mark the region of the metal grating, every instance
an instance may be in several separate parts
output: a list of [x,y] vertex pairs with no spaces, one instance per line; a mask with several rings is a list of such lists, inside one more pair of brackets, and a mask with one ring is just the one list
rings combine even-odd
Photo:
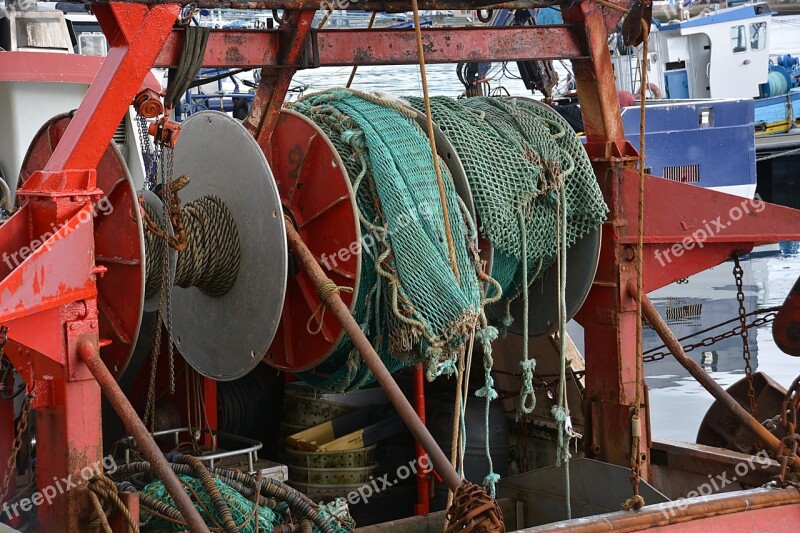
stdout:
[[674,181],[685,183],[694,183],[699,181],[700,170],[699,165],[695,164],[693,165],[686,165],[666,167],[664,169],[664,178]]
[[124,117],[122,121],[119,125],[114,134],[112,140],[119,146],[124,146],[127,142],[127,136],[125,120]]

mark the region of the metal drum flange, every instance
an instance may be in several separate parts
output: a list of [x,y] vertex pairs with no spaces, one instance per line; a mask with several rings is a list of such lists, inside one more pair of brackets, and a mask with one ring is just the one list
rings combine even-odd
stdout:
[[[599,261],[601,242],[601,228],[596,228],[569,247],[566,254],[567,258],[566,264],[567,276],[565,291],[567,320],[571,319],[579,311],[586,299],[593,282]],[[541,335],[557,328],[559,321],[558,270],[555,262],[545,273],[530,286],[528,302],[529,314],[529,336]],[[523,325],[524,309],[523,300],[521,296],[510,303],[510,311],[513,321],[508,330],[521,336],[524,332]],[[487,313],[492,319],[499,320],[506,315],[505,303],[502,301],[487,307]]]
[[[350,288],[353,292],[339,291],[344,303],[353,311],[361,275],[361,233],[354,193],[345,167],[336,149],[321,129],[308,118],[292,110],[282,109],[266,155],[273,169],[285,212],[325,272],[337,286]],[[314,368],[327,359],[344,336],[343,328],[332,313],[321,314],[320,301],[314,284],[307,274],[291,261],[286,298],[280,327],[264,359],[271,366],[285,371],[298,372]]]
[[214,195],[220,198],[233,217],[240,242],[240,263],[235,282],[228,292],[220,296],[209,296],[196,287],[174,287],[172,297],[173,333],[174,342],[187,362],[202,375],[216,380],[227,381],[242,377],[258,365],[272,341],[279,324],[286,289],[287,267],[287,244],[279,194],[270,167],[254,138],[239,121],[221,112],[207,111],[191,115],[182,125],[179,139],[174,150],[174,176],[188,175],[191,183],[179,192],[183,205],[206,195]]
[[[140,211],[134,186],[121,152],[112,141],[106,149],[96,169],[96,185],[104,194],[94,203],[95,262],[106,269],[105,273],[97,276],[99,328],[99,337],[112,342],[101,344],[100,355],[110,370],[119,380],[128,365],[136,343],[141,323],[145,283],[144,242]],[[71,114],[61,114],[48,121],[35,136],[25,156],[20,174],[20,179],[23,183],[35,172],[44,168],[71,120]]]

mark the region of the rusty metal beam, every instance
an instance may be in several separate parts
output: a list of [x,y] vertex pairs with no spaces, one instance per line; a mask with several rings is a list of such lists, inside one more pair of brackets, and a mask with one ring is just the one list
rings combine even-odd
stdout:
[[[389,0],[343,1],[329,0],[328,2],[315,0],[198,0],[199,7],[213,9],[244,9],[259,10],[276,9],[299,10],[310,9],[317,10],[328,4],[332,9],[341,10],[360,10],[384,12],[404,12],[411,11],[411,1]],[[419,0],[419,9],[426,10],[454,10],[493,9],[505,8],[512,9],[546,7],[572,3],[566,0],[559,2],[548,2],[544,0],[501,2],[494,0]],[[184,5],[196,2],[192,0],[177,0],[173,2],[166,2],[162,0],[122,0],[126,3],[135,3],[151,5],[161,3],[174,3]],[[88,0],[74,0],[68,3],[90,4],[95,5],[109,3],[109,0],[94,1]],[[614,2],[626,7],[630,2]]]
[[149,461],[156,475],[162,482],[192,531],[201,532],[209,532],[208,528],[191,499],[159,448],[152,436],[143,423],[113,376],[100,358],[98,348],[89,341],[84,339],[78,347],[78,354],[94,377],[103,393],[122,421],[128,434],[132,435],[143,456]]
[[[340,297],[338,291],[334,290],[324,302],[341,323],[345,331],[393,405],[417,441],[427,453],[433,463],[434,469],[438,472],[449,489],[455,492],[462,483],[461,478],[397,384],[353,317],[348,307]],[[286,230],[289,246],[298,264],[312,279],[318,289],[326,284],[334,284],[327,276],[294,227],[292,222],[287,216],[286,223]]]
[[262,68],[261,77],[250,111],[244,122],[245,126],[254,137],[265,152],[269,154],[270,141],[277,119],[294,75],[303,60],[309,61],[308,55],[314,51],[307,46],[308,37],[315,14],[315,10],[289,11],[278,33],[277,67],[273,69],[268,63]]
[[[645,399],[642,380],[636,378],[642,375],[642,361],[636,350],[637,315],[635,301],[625,293],[624,286],[628,279],[636,279],[636,264],[619,241],[619,227],[635,226],[635,213],[628,213],[619,199],[625,189],[637,187],[635,181],[623,179],[625,166],[634,164],[638,154],[626,139],[621,120],[619,104],[607,44],[609,11],[589,1],[564,10],[564,20],[574,25],[580,44],[589,57],[572,61],[587,137],[586,149],[592,160],[595,172],[610,212],[602,230],[602,246],[598,268],[590,294],[576,318],[585,327],[587,376],[585,394],[585,447],[590,457],[617,465],[630,466],[632,449],[632,415],[637,399]],[[647,481],[649,477],[649,422],[646,401],[642,401],[640,418],[641,436],[638,453],[642,460],[640,476]]]
[[[584,55],[571,26],[535,26],[500,28],[436,28],[423,30],[426,63],[452,63],[460,61],[502,61],[540,59],[582,59]],[[414,31],[397,29],[355,29],[351,30],[322,30],[317,33],[320,66],[384,65],[418,64],[418,59]],[[279,54],[280,30],[213,30],[209,39],[203,65],[207,67],[257,67],[282,65]],[[154,67],[172,68],[177,66],[183,38],[183,30],[173,30],[156,60]]]

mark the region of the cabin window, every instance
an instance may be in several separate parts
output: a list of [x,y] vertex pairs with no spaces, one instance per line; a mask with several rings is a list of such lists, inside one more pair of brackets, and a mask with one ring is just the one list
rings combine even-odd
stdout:
[[730,31],[731,37],[731,44],[733,52],[736,53],[743,52],[747,50],[746,36],[745,26],[743,25],[732,27]]
[[78,39],[78,53],[82,55],[97,56],[104,56],[107,54],[108,48],[107,42],[104,33],[80,33]]
[[750,48],[753,50],[760,50],[766,48],[766,38],[767,28],[765,22],[761,22],[757,23],[750,24]]

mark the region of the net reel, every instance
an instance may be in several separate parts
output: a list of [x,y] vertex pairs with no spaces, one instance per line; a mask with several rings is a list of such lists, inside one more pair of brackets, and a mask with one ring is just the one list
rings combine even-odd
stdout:
[[[109,370],[119,379],[126,370],[134,350],[141,326],[144,301],[145,259],[144,239],[140,214],[134,185],[120,151],[112,141],[105,151],[97,167],[96,184],[103,194],[94,204],[95,261],[97,266],[105,268],[105,272],[97,276],[99,328],[100,338],[111,342],[101,344],[101,355]],[[71,120],[71,115],[66,113],[54,117],[44,124],[34,137],[24,158],[20,174],[20,184],[27,180],[33,173],[44,168]],[[53,227],[44,231],[54,231]]]
[[[283,209],[331,279],[337,286],[347,288],[339,291],[342,299],[353,310],[356,302],[361,274],[361,232],[353,189],[344,164],[334,146],[322,130],[308,118],[292,110],[282,109],[266,155],[274,171]],[[343,328],[331,313],[322,313],[319,299],[314,284],[305,273],[292,263],[287,285],[287,293],[279,328],[273,343],[266,352],[265,362],[278,369],[295,372],[314,368],[328,358],[344,336]],[[310,334],[311,329],[319,329],[319,334]]]

